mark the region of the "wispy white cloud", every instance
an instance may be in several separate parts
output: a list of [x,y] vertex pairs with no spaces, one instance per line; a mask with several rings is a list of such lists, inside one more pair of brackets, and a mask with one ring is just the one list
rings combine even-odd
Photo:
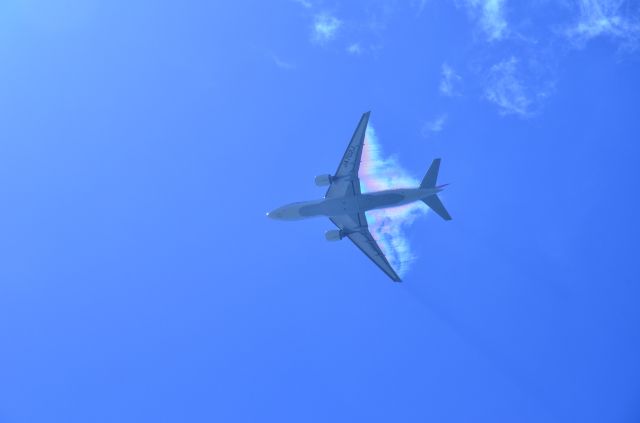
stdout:
[[461,76],[456,73],[451,66],[443,62],[441,76],[442,74],[441,80],[439,86],[439,90],[441,94],[449,97],[458,95],[460,94],[458,86],[462,79]]
[[519,60],[512,56],[508,59],[502,61],[492,66],[489,71],[487,87],[485,91],[485,98],[497,105],[502,115],[517,115],[523,117],[531,116],[536,110],[537,102],[545,97],[549,95],[549,86],[540,88],[534,85],[532,81],[527,85]]
[[433,134],[441,132],[444,128],[446,122],[448,118],[448,114],[440,114],[435,118],[429,121],[425,122],[421,129],[421,133],[423,137],[428,137]]
[[362,54],[363,50],[360,44],[360,43],[355,42],[357,43],[352,43],[348,45],[346,49],[348,53],[355,55],[357,55]]
[[337,18],[336,17],[326,13],[321,13],[323,14],[316,15],[314,21],[312,29],[312,40],[318,43],[323,44],[332,40],[336,37],[337,33],[342,25],[342,21]]
[[578,18],[577,22],[566,30],[566,34],[577,46],[582,46],[591,39],[601,36],[608,36],[622,41],[624,47],[630,49],[636,49],[640,41],[640,19],[637,1],[633,7],[631,3],[624,0],[577,0]]
[[505,14],[504,7],[506,0],[463,0],[472,17],[477,20],[480,27],[489,41],[495,41],[500,40],[506,36],[508,31],[508,26]]

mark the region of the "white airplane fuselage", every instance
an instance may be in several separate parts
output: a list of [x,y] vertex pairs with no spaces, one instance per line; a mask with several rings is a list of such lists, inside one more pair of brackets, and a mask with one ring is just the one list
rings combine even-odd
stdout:
[[424,199],[436,194],[442,190],[442,186],[431,188],[415,188],[395,189],[349,196],[292,203],[278,208],[268,213],[268,217],[279,220],[297,220],[319,216],[333,217],[333,216],[357,214],[370,210],[400,206]]

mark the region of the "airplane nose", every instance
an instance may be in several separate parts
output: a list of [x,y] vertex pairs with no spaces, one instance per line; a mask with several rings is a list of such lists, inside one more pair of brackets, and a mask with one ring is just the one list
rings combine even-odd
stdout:
[[275,220],[286,220],[288,216],[285,208],[281,207],[282,208],[278,208],[271,211],[266,214],[268,218]]

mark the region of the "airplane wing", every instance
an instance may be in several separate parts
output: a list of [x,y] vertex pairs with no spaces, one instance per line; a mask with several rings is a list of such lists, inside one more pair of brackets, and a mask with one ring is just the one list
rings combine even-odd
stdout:
[[389,263],[378,245],[368,229],[365,213],[357,213],[359,214],[334,216],[330,219],[335,225],[346,233],[348,238],[384,272],[395,282],[401,282],[400,278]]
[[364,142],[364,139],[370,112],[366,112],[362,116],[360,121],[342,158],[337,170],[333,177],[334,179],[326,193],[325,198],[348,196],[356,195],[360,193],[360,184],[358,174]]

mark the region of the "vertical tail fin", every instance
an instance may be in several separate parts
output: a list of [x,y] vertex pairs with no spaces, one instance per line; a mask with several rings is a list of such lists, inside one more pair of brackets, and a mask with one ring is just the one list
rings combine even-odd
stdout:
[[424,177],[420,185],[420,188],[431,188],[435,187],[439,170],[441,159],[437,158],[438,159],[434,159],[432,163]]
[[[432,188],[436,188],[437,177],[438,175],[441,159],[439,157],[438,159],[434,159],[423,179],[420,185],[420,188],[425,189]],[[434,194],[422,199],[425,204],[442,218],[445,220],[451,220],[451,217],[437,195],[438,194]]]

